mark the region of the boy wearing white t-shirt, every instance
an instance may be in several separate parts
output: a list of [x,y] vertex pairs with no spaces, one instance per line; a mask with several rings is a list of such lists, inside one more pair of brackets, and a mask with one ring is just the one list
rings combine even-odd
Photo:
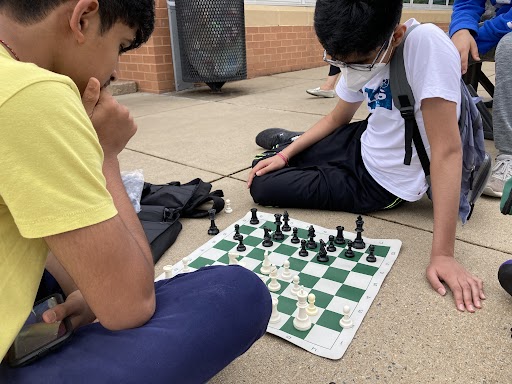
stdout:
[[[342,76],[336,90],[340,99],[334,110],[303,134],[276,129],[262,131],[255,140],[263,147],[274,150],[254,163],[248,182],[254,201],[263,205],[334,210],[361,213],[393,208],[403,201],[418,201],[428,189],[424,172],[414,147],[410,165],[404,165],[405,143],[405,123],[399,111],[393,104],[390,86],[389,63],[396,47],[402,42],[407,29],[418,22],[412,19],[400,25],[403,0],[317,0],[315,12],[315,30],[325,51],[323,60],[342,69]],[[458,310],[474,312],[484,298],[482,281],[467,271],[453,258],[461,179],[462,150],[458,124],[461,97],[460,86],[460,58],[456,49],[444,32],[432,24],[417,26],[409,35],[404,45],[404,60],[407,78],[412,89],[416,103],[414,107],[415,117],[430,160],[432,191],[434,206],[434,231],[430,263],[427,269],[427,277],[433,288],[441,295],[446,295],[443,280],[452,291]],[[355,113],[364,100],[371,115],[366,121],[350,123]]]

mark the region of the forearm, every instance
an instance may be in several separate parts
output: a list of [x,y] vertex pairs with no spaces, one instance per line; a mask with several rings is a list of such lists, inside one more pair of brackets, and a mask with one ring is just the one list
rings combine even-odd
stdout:
[[45,267],[48,271],[56,280],[66,296],[78,289],[74,281],[57,259],[54,254],[50,251],[48,255]]
[[153,260],[151,251],[145,234],[131,202],[128,197],[120,175],[119,163],[116,157],[106,158],[103,167],[103,173],[107,182],[107,188],[111,195],[119,215],[125,226],[136,242],[148,263],[148,266],[153,274]]
[[289,158],[291,158],[324,138],[341,126],[348,124],[351,120],[361,103],[348,103],[342,100],[340,100],[334,109],[329,114],[324,117],[281,152]]
[[432,197],[434,208],[434,224],[432,250],[431,256],[454,256],[455,238],[458,213],[461,178],[461,174],[462,154],[461,150],[455,149],[446,153],[432,154],[431,169]]

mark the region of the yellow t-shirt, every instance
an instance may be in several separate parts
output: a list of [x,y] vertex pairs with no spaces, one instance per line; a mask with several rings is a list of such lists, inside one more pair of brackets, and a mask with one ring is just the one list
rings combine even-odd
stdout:
[[0,361],[2,360],[31,311],[43,271],[48,251],[44,237],[92,225],[110,219],[118,213],[106,188],[106,181],[102,173],[103,153],[96,133],[81,102],[80,93],[71,79],[40,68],[35,65],[16,61],[0,45],[0,283]]

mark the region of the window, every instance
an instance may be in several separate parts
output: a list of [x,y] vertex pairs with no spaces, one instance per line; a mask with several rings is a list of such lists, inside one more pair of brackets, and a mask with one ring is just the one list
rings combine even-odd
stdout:
[[[436,9],[442,9],[453,5],[454,0],[404,0],[404,5],[407,7],[429,8]],[[274,5],[302,6],[314,6],[316,1],[314,0],[245,0],[246,4]]]

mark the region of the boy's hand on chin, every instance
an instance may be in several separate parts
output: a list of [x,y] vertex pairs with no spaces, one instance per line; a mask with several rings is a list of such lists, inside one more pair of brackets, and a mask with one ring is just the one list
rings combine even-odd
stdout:
[[106,158],[116,157],[125,147],[128,142],[137,131],[137,127],[127,108],[119,104],[109,92],[105,88],[101,88],[98,80],[91,77],[82,97],[82,102],[89,117],[97,133]]
[[446,290],[442,282],[444,281],[452,291],[457,309],[463,313],[466,309],[470,312],[475,312],[475,308],[482,309],[481,300],[485,299],[483,288],[483,281],[470,273],[452,256],[437,255],[433,255],[426,271],[427,278],[434,290],[443,296],[446,294]]

